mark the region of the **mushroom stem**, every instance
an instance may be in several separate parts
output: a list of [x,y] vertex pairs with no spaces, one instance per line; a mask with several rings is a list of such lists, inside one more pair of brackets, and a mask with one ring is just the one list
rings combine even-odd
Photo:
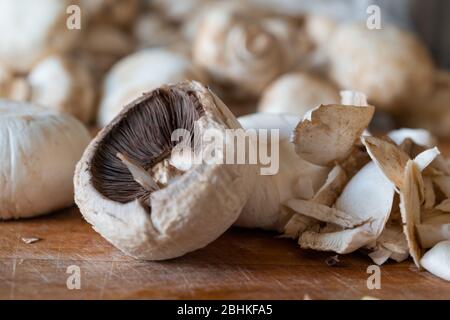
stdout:
[[134,180],[146,190],[151,192],[155,191],[159,189],[159,187],[148,172],[138,164],[120,152],[116,154],[116,155],[128,169],[133,177]]

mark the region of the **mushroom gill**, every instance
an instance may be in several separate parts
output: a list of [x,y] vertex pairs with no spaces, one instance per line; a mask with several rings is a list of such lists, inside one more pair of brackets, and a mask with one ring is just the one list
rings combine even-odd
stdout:
[[184,129],[191,133],[191,145],[193,142],[194,122],[204,114],[204,110],[194,92],[182,90],[171,86],[155,90],[134,101],[114,120],[106,128],[105,137],[100,142],[91,164],[92,184],[104,196],[116,202],[126,203],[138,199],[143,202],[148,203],[151,192],[150,188],[143,187],[133,175],[130,165],[141,168],[150,174],[153,167],[171,155],[171,151],[178,142],[172,141],[171,137],[174,130],[179,129]]

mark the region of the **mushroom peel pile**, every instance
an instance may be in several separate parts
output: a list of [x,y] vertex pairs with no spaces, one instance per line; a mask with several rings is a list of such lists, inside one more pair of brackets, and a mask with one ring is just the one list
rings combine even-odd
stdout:
[[[189,166],[178,160],[177,152],[173,152],[175,144],[171,139],[172,130],[181,128],[192,132],[195,124],[200,128],[199,137],[207,130],[222,130],[240,127],[239,123],[223,103],[208,89],[196,82],[186,82],[179,84],[160,87],[140,97],[124,108],[120,114],[98,134],[86,150],[77,167],[74,180],[75,188],[75,200],[86,220],[105,238],[124,252],[134,257],[147,260],[158,260],[174,258],[207,245],[221,235],[238,217],[249,196],[254,184],[256,173],[256,166],[234,164],[230,165],[203,162]],[[207,143],[201,145],[202,151],[212,146]],[[191,141],[197,141],[195,135]]]
[[[378,264],[382,264],[390,258],[399,262],[411,255],[419,269],[423,252],[434,245],[450,238],[449,227],[450,220],[446,211],[450,211],[448,191],[450,191],[449,164],[431,144],[434,139],[428,133],[421,130],[404,129],[389,133],[396,141],[396,143],[387,137],[360,136],[370,121],[373,114],[373,107],[368,107],[363,95],[351,92],[342,92],[344,105],[323,105],[308,113],[295,129],[293,140],[297,151],[301,158],[314,164],[329,167],[328,179],[310,199],[293,198],[286,201],[284,205],[292,214],[284,228],[284,235],[291,238],[298,238],[299,245],[303,248],[335,252],[343,254],[352,252],[359,249],[369,250],[369,256]],[[419,141],[427,145],[420,145],[415,141]]]
[[67,207],[73,204],[73,174],[76,164],[90,140],[90,136],[86,128],[78,121],[69,115],[46,108],[42,108],[26,103],[16,102],[0,99],[0,219],[5,219],[31,217]]

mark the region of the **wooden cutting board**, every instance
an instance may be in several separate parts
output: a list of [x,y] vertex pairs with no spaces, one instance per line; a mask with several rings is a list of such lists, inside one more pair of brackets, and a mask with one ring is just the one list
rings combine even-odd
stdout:
[[[84,221],[76,207],[47,216],[29,220],[0,222],[0,299],[108,299],[161,298],[190,299],[303,299],[307,297],[314,299],[360,299],[365,296],[387,299],[450,299],[450,284],[433,276],[427,272],[418,272],[411,260],[401,263],[388,263],[381,267],[381,290],[371,290],[367,289],[367,267],[372,264],[369,258],[359,253],[339,257],[340,262],[334,267],[327,266],[325,260],[333,254],[301,250],[293,240],[275,238],[274,233],[233,228],[207,247],[177,259],[163,262],[147,262],[135,260],[124,255],[100,236]],[[77,265],[81,273],[81,290],[68,290],[66,283],[68,278],[67,267]],[[38,237],[43,239],[31,244],[23,243],[21,237]]]
[[[335,267],[327,266],[326,260],[335,254],[300,249],[294,240],[276,238],[276,234],[262,231],[233,228],[207,247],[174,260],[162,262],[137,261],[121,253],[94,231],[83,219],[77,208],[71,208],[43,217],[25,220],[0,222],[0,299],[140,299],[144,298],[181,299],[303,299],[307,297],[314,299],[360,299],[367,296],[383,299],[450,299],[450,284],[426,272],[419,272],[410,259],[402,263],[389,262],[381,267],[381,289],[368,290],[367,285],[368,276],[367,269],[372,263],[368,257],[360,253],[355,253],[338,257],[340,261]],[[79,266],[81,289],[67,289],[67,280],[73,273],[67,273],[69,266]],[[30,244],[23,243],[22,238],[38,237],[43,240]],[[450,154],[450,143],[444,143],[439,147],[446,155]]]

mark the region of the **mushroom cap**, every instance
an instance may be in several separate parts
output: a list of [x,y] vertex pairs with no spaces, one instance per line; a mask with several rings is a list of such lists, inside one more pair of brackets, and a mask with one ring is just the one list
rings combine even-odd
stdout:
[[8,100],[0,100],[0,219],[30,217],[43,214],[69,206],[73,203],[73,187],[72,180],[75,167],[90,139],[89,133],[81,123],[69,115],[46,108],[42,108],[26,103],[13,102]]
[[[187,129],[195,123],[199,124],[201,128],[221,130],[240,127],[238,122],[224,104],[208,89],[196,82],[187,82],[177,85],[164,86],[147,93],[124,108],[120,114],[99,133],[86,150],[77,167],[74,181],[75,187],[75,200],[86,220],[93,225],[94,229],[114,245],[124,252],[136,258],[148,260],[160,260],[174,258],[205,246],[214,240],[230,227],[238,217],[253,187],[256,171],[250,165],[204,163],[196,164],[192,167],[160,189],[152,192],[147,192],[134,181],[126,168],[115,157],[116,152],[126,153],[147,170],[160,161],[166,147],[170,148],[170,129],[174,130],[178,124]],[[167,97],[166,103],[155,103],[162,97]],[[182,97],[184,102],[179,103],[177,96]]]
[[70,114],[87,124],[93,117],[95,95],[94,86],[94,82],[91,74],[85,66],[71,59],[61,56],[56,55],[48,57],[40,62],[32,71],[28,76],[27,80],[31,90],[31,101],[37,104],[50,107]]
[[446,240],[437,244],[425,254],[422,258],[420,262],[423,267],[431,273],[447,281],[450,281],[450,240]]
[[69,49],[76,43],[79,33],[69,29],[65,26],[67,17],[66,10],[71,3],[69,0],[43,0],[39,1],[27,0],[18,1],[12,0],[2,0],[0,3],[0,28],[3,32],[0,42],[0,60],[15,71],[22,72],[27,72],[43,57],[53,51],[64,51]]
[[115,117],[126,104],[142,93],[152,90],[164,84],[171,83],[175,83],[186,80],[202,80],[203,76],[194,67],[188,59],[169,50],[159,49],[145,49],[132,54],[124,58],[115,64],[105,78],[103,86],[103,96],[101,100],[98,116],[98,124],[103,127]]
[[384,110],[394,110],[420,97],[425,97],[431,93],[434,71],[434,67],[430,55],[424,46],[411,34],[390,26],[384,27],[380,30],[369,30],[365,24],[351,23],[339,27],[333,35],[329,45],[329,52],[331,72],[331,76],[341,88],[351,88],[365,93],[371,103]]
[[257,111],[277,114],[284,113],[290,113],[302,116],[308,111],[317,106],[323,104],[337,104],[340,100],[339,94],[336,88],[330,83],[315,76],[305,73],[298,72],[283,75],[274,81],[264,92]]

